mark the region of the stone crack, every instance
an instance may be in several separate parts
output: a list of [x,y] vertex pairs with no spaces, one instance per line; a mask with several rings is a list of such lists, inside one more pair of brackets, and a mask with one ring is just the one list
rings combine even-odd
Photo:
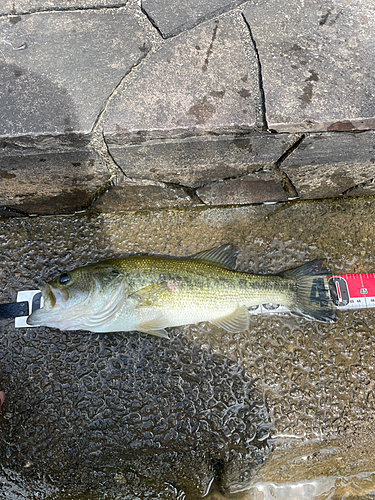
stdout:
[[259,53],[257,47],[256,42],[253,36],[250,25],[246,18],[242,12],[242,17],[247,28],[251,42],[255,55],[256,62],[258,70],[257,74],[258,78],[260,105],[261,116],[260,117],[260,123],[255,125],[262,130],[268,130],[268,126],[266,116],[266,111],[265,96],[263,84],[262,69]]

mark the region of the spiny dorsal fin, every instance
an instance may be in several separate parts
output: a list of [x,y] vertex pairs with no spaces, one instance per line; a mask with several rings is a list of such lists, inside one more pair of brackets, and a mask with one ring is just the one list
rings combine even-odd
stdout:
[[225,244],[199,253],[198,253],[190,257],[191,259],[204,260],[212,262],[232,269],[235,267],[238,254],[240,253],[239,249],[234,246],[230,244]]
[[236,333],[246,331],[249,327],[249,315],[248,310],[246,306],[241,306],[236,309],[233,313],[227,316],[212,321],[210,322],[220,327],[231,333]]

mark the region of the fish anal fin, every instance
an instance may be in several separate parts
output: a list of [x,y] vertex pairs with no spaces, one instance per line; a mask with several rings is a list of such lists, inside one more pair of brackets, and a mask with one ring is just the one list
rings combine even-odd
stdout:
[[169,336],[167,332],[164,327],[167,326],[167,321],[165,317],[161,315],[156,318],[152,320],[140,323],[135,330],[145,333],[169,339]]
[[226,330],[231,333],[236,333],[248,330],[249,324],[249,315],[248,310],[246,306],[240,306],[231,314],[223,317],[216,320],[210,321],[215,325]]
[[201,252],[191,256],[190,259],[204,260],[224,266],[232,269],[235,267],[237,259],[239,253],[239,249],[234,246],[230,244],[225,244],[202,252]]

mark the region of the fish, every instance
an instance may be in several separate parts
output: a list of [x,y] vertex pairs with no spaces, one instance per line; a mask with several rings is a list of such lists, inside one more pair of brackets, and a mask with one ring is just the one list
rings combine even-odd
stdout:
[[27,318],[27,323],[32,326],[44,326],[67,330],[82,330],[99,333],[136,331],[168,338],[167,328],[208,322],[231,333],[246,331],[249,327],[249,307],[267,303],[284,305],[293,313],[308,319],[323,322],[332,322],[337,320],[335,307],[330,297],[327,275],[331,274],[320,258],[291,270],[273,275],[260,275],[235,270],[239,250],[229,243],[186,257],[147,255],[134,255],[107,260],[77,268],[61,274],[54,280],[41,287],[44,304]]

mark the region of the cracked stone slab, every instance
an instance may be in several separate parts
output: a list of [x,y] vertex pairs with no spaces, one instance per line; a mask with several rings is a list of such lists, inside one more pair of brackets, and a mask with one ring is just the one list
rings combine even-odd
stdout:
[[329,133],[324,134],[318,133],[308,136],[291,155],[283,163],[280,168],[286,173],[297,190],[300,197],[306,199],[333,197],[343,194],[373,194],[374,189],[371,180],[375,178],[375,131],[367,131],[360,133]]
[[157,28],[164,38],[169,38],[194,27],[200,23],[207,20],[229,11],[247,0],[188,0],[184,2],[177,0],[142,0],[142,9],[151,21]]
[[15,0],[2,0],[0,7],[0,15],[13,15],[36,12],[43,11],[78,9],[99,8],[126,5],[127,0],[118,1],[108,0]]
[[85,133],[90,132],[107,99],[121,80],[145,55],[150,48],[145,34],[138,24],[136,19],[124,9],[112,9],[44,13],[0,18],[1,44],[0,106],[2,110],[2,118],[0,126],[0,136],[44,135],[48,134]]
[[[0,157],[0,205],[11,209],[32,214],[45,215],[67,213],[72,213],[83,208],[95,194],[102,185],[109,181],[110,174],[96,153],[87,149],[62,153],[58,152],[37,152],[33,154],[5,155]],[[6,216],[8,211],[2,215]]]
[[108,143],[110,153],[122,170],[128,177],[170,183],[176,183],[191,187],[197,187],[212,181],[245,174],[257,170],[266,165],[275,163],[282,155],[296,140],[296,135],[283,134],[277,135],[266,133],[254,133],[239,137],[228,136],[212,137],[199,137],[182,139],[157,141],[148,141],[138,144],[123,145],[116,143]]
[[279,179],[273,173],[261,171],[252,173],[237,179],[229,179],[211,184],[197,190],[197,194],[202,201],[206,204],[211,205],[250,204],[255,203],[283,201],[287,201],[287,196]]
[[240,33],[236,28],[239,19],[229,14],[221,18],[207,22],[169,41],[158,51],[150,55],[129,76],[109,104],[103,123],[105,136],[121,136],[124,140],[138,134],[156,137],[166,136],[175,137],[179,134],[197,135],[209,131],[221,132],[228,129],[238,129],[252,130],[255,122],[255,111],[254,96],[257,85],[257,68],[246,55]]
[[140,210],[149,210],[167,208],[179,208],[193,205],[194,203],[192,199],[182,188],[164,185],[144,185],[129,181],[122,175],[116,182],[115,186],[105,193],[95,202],[91,208],[92,211],[107,212],[133,211]]
[[285,0],[258,0],[245,8],[245,15],[251,27],[261,61],[267,118],[269,128],[279,131],[341,131],[370,129],[375,127],[375,81],[373,77],[375,42],[375,7],[373,3],[362,0],[298,0],[292,3]]

